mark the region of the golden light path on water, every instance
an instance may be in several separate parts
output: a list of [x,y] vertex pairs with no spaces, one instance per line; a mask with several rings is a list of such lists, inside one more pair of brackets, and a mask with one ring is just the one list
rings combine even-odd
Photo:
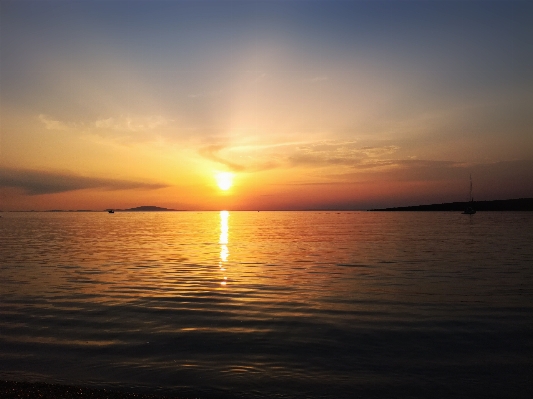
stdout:
[[229,227],[228,220],[230,215],[228,211],[224,210],[220,212],[220,237],[219,242],[221,247],[220,250],[220,257],[219,266],[220,270],[224,276],[222,282],[221,280],[221,285],[227,285],[227,277],[224,272],[226,271],[225,265],[227,261],[229,255],[228,244],[228,237]]

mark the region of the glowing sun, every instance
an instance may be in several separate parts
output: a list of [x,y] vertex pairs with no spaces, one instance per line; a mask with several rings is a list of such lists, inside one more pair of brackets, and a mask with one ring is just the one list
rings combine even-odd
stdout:
[[215,176],[216,181],[219,188],[225,191],[232,187],[233,181],[233,173],[229,172],[217,172]]

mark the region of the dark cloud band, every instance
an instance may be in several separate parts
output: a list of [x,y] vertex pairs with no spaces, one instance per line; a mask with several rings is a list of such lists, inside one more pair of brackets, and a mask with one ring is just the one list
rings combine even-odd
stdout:
[[158,189],[166,187],[168,185],[161,184],[102,178],[87,177],[68,173],[42,171],[22,169],[0,168],[0,187],[11,187],[20,188],[30,195],[35,195],[59,193],[84,189],[123,190],[137,189],[148,190]]

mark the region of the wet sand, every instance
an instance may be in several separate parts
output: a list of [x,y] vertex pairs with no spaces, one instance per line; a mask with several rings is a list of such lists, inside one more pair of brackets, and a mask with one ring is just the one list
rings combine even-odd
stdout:
[[42,399],[69,399],[74,398],[79,399],[83,398],[94,399],[179,399],[192,398],[194,397],[176,396],[169,396],[154,394],[138,393],[131,391],[126,391],[103,389],[99,389],[83,387],[55,384],[8,381],[0,381],[0,397],[4,399],[33,399],[37,398]]

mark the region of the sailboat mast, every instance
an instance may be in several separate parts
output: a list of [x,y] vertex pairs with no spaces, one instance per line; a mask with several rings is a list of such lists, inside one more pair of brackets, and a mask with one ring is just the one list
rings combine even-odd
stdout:
[[463,213],[464,214],[472,215],[476,213],[476,210],[474,209],[474,205],[472,193],[473,184],[472,183],[472,177],[470,173],[470,192],[469,205],[468,205]]
[[472,177],[470,173],[470,193],[469,198],[470,196],[469,200],[472,201],[473,201],[472,192]]

